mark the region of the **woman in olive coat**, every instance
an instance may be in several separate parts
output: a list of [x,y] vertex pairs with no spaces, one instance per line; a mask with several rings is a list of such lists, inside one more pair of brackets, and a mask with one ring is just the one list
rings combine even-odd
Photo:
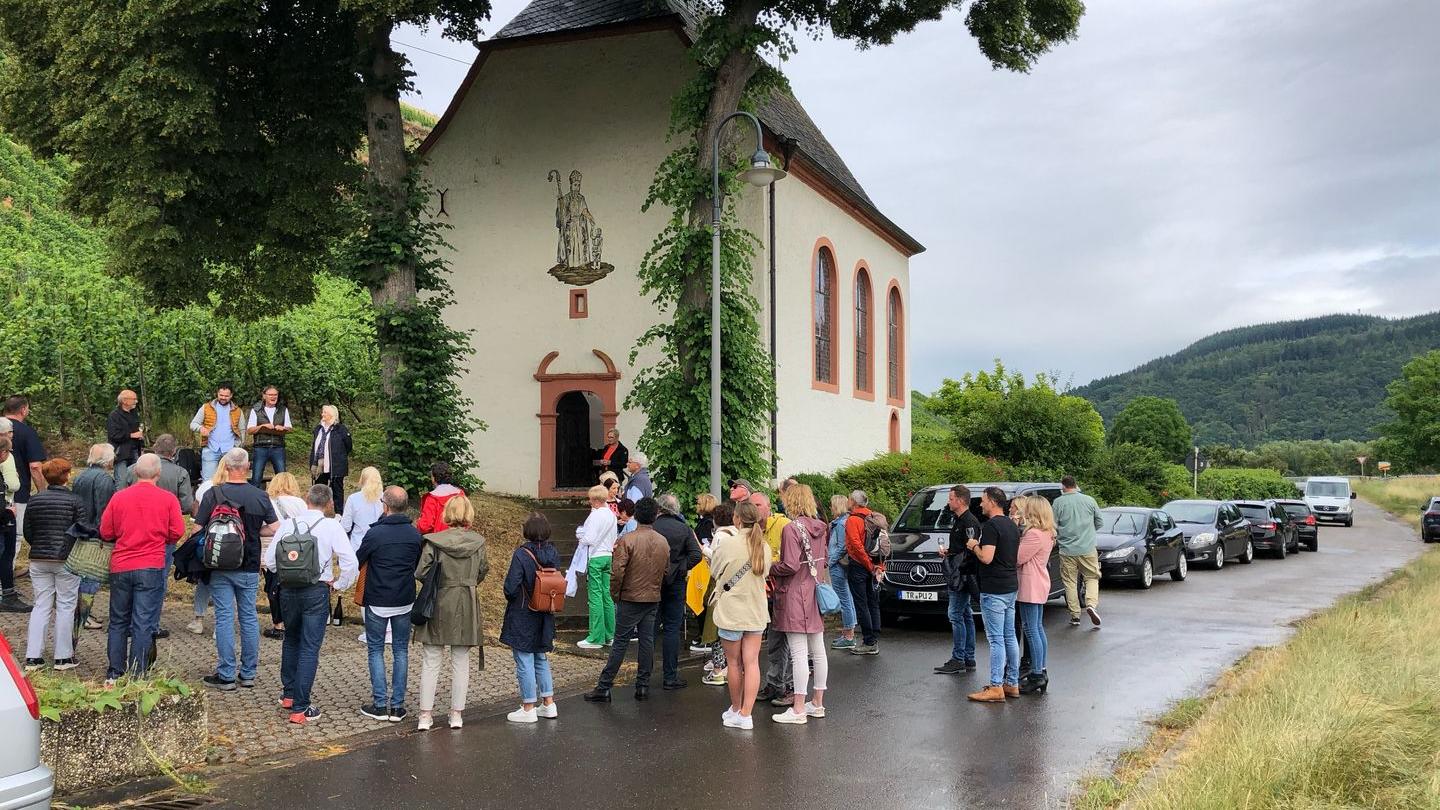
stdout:
[[426,624],[416,627],[414,638],[423,646],[419,730],[428,730],[433,727],[433,707],[444,647],[450,647],[452,689],[449,727],[460,729],[468,684],[470,652],[483,641],[477,586],[488,573],[485,538],[471,528],[474,521],[474,509],[468,497],[455,497],[445,503],[443,520],[451,528],[426,536],[414,578],[423,582],[434,567],[438,566],[436,613]]

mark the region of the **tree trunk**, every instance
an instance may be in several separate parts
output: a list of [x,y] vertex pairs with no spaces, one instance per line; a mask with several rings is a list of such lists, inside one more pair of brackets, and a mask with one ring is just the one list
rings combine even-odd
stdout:
[[[385,21],[370,31],[365,45],[370,51],[370,70],[364,78],[367,128],[368,172],[373,194],[370,215],[372,223],[404,215],[408,196],[407,178],[409,167],[403,130],[399,94],[404,78],[403,58],[390,47],[391,24]],[[404,260],[375,270],[371,277],[379,280],[370,284],[371,299],[377,311],[412,308],[417,297],[415,267]],[[381,368],[381,383],[386,402],[396,395],[394,383],[400,366],[400,348],[384,339],[385,329],[377,328]]]
[[[757,56],[749,49],[729,51],[719,66],[704,120],[696,135],[698,147],[696,165],[699,175],[707,180],[702,187],[708,191],[713,170],[713,142],[717,129],[727,116],[735,112],[746,87],[761,65]],[[699,310],[708,312],[710,299],[707,290],[711,278],[708,258],[702,254],[685,256],[684,266],[689,270],[684,280],[678,307],[682,310]],[[754,26],[763,7],[761,0],[740,0],[726,7],[723,24],[728,37],[734,41],[738,34]],[[713,203],[708,193],[701,191],[692,199],[687,221],[692,228],[701,229],[709,226]],[[695,355],[686,354],[681,357],[682,376],[687,386],[694,386],[698,381]]]

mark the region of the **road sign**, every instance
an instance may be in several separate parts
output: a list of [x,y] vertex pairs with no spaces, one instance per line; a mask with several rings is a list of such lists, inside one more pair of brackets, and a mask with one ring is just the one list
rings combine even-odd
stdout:
[[1391,463],[1387,461],[1382,461],[1377,463],[1377,468],[1382,471],[1388,471],[1391,467]]
[[1209,466],[1209,457],[1202,453],[1197,455],[1192,453],[1185,458],[1185,466],[1187,470],[1193,473],[1204,472]]

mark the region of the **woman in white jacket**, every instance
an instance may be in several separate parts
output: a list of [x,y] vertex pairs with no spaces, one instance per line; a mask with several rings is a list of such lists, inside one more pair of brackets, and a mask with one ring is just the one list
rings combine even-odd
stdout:
[[610,591],[611,559],[617,535],[616,516],[608,506],[609,492],[605,486],[596,485],[587,492],[591,513],[576,531],[577,538],[589,561],[586,569],[589,624],[589,634],[576,645],[583,649],[599,649],[612,643],[615,633],[615,605]]

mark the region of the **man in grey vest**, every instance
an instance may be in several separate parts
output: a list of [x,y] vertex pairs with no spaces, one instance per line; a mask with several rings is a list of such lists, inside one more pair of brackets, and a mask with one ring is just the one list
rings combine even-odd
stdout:
[[250,484],[262,488],[264,468],[268,462],[276,474],[286,471],[285,450],[285,437],[292,429],[290,415],[287,408],[280,400],[278,389],[272,385],[264,390],[261,400],[253,405],[247,421],[247,433],[252,437],[254,456]]

